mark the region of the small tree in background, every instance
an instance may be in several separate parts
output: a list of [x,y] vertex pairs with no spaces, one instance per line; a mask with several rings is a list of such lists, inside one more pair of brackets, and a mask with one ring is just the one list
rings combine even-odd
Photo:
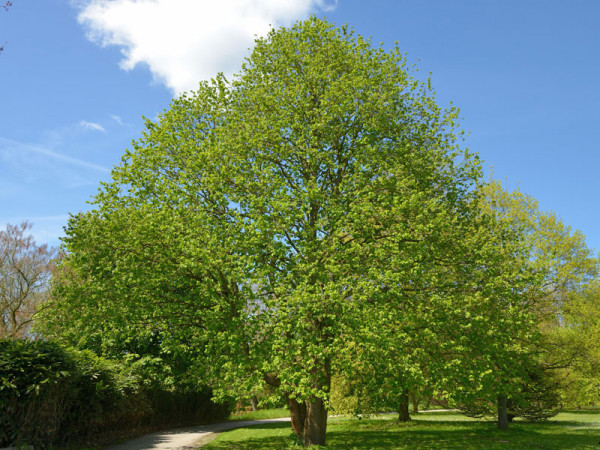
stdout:
[[26,235],[32,226],[28,221],[17,225],[8,224],[5,231],[0,231],[0,337],[23,337],[29,329],[36,309],[47,297],[50,277],[53,265],[53,260],[56,256],[56,249],[43,245],[37,245],[32,235]]
[[513,248],[508,247],[510,256],[520,246],[527,256],[518,260],[512,257],[508,259],[510,267],[522,266],[525,272],[537,275],[538,281],[525,289],[518,290],[512,302],[506,305],[511,308],[527,301],[533,314],[530,330],[538,329],[538,339],[520,339],[524,346],[524,359],[518,363],[527,369],[517,374],[511,372],[515,362],[514,356],[494,358],[493,363],[498,371],[504,375],[489,393],[498,395],[487,398],[479,393],[461,404],[461,408],[470,415],[477,416],[498,414],[499,426],[505,429],[514,416],[531,420],[547,418],[557,413],[562,394],[567,386],[565,376],[585,352],[580,325],[581,321],[569,315],[569,311],[580,311],[582,305],[592,309],[593,298],[582,294],[589,291],[588,287],[598,275],[598,258],[586,245],[584,236],[578,231],[574,231],[552,212],[541,211],[535,199],[518,191],[510,192],[504,189],[499,181],[492,181],[482,188],[486,201],[481,204],[483,209],[496,216],[497,220],[508,230],[520,230],[523,239]]

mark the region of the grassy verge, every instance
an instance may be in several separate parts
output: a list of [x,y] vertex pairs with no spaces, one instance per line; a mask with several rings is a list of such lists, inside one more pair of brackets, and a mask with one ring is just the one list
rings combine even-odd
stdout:
[[285,417],[289,417],[290,413],[289,409],[283,408],[278,408],[276,409],[269,409],[261,410],[246,412],[239,414],[232,414],[229,418],[229,420],[248,420],[269,419]]
[[[395,416],[382,416],[369,419],[331,418],[328,423],[327,442],[327,449],[461,449],[596,449],[600,448],[600,411],[581,411],[577,412],[565,412],[550,420],[536,423],[519,421],[514,422],[508,432],[499,431],[493,422],[473,419],[450,412],[421,413],[414,416],[412,423],[400,424],[395,421]],[[217,449],[282,449],[295,447],[295,439],[289,423],[260,425],[229,431],[222,434],[204,448]]]

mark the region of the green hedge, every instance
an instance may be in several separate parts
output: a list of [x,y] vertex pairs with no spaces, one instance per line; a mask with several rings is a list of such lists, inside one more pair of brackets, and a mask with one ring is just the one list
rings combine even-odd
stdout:
[[0,340],[0,447],[25,443],[41,448],[70,445],[93,441],[105,433],[136,428],[142,425],[162,425],[205,422],[224,419],[230,412],[226,406],[212,404],[210,400],[212,393],[207,387],[199,390],[171,391],[148,386],[135,368],[102,358],[89,351],[74,350],[51,342],[19,340]]

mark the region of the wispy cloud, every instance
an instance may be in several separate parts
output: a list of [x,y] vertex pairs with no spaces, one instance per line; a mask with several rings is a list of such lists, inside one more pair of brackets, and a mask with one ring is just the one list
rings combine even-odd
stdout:
[[125,124],[120,116],[116,115],[110,115],[111,120],[112,119],[120,125],[123,126],[125,126]]
[[76,2],[80,6],[79,21],[84,27],[89,39],[103,46],[114,45],[121,46],[123,57],[120,67],[129,71],[139,64],[147,64],[156,79],[162,82],[175,93],[197,88],[198,81],[213,78],[218,71],[230,75],[239,68],[243,57],[247,54],[256,36],[264,36],[273,27],[289,24],[317,10],[330,10],[336,8],[337,0],[233,0],[208,1],[187,0],[89,0]]
[[7,158],[17,153],[20,157],[24,153],[32,153],[45,156],[46,157],[69,164],[95,170],[102,172],[109,173],[111,169],[87,161],[62,154],[39,145],[23,143],[0,137],[0,153],[3,153]]
[[106,132],[104,128],[100,124],[83,120],[79,123],[82,128],[83,128],[87,130],[99,131],[104,133]]

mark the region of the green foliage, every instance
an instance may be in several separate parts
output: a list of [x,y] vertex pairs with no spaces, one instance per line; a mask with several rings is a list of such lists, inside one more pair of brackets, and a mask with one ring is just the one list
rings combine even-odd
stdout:
[[559,349],[561,353],[570,358],[570,365],[560,372],[565,379],[564,383],[566,387],[563,391],[562,396],[563,403],[571,407],[583,407],[600,405],[600,285],[596,279],[574,292],[570,292],[568,298],[561,311],[565,326],[558,330],[561,345]]
[[[79,439],[85,439],[98,430],[118,423],[128,395],[133,395],[136,382],[119,372],[114,364],[97,357],[90,352],[76,352],[52,343],[40,341],[0,340],[0,378],[3,384],[0,388],[2,427],[2,444],[26,442],[37,446],[44,446],[50,443],[63,444]],[[130,398],[132,404],[138,399]],[[136,405],[137,410],[144,406]]]
[[[531,280],[519,264],[512,270],[509,257],[523,258],[522,250],[504,251],[501,247],[519,234],[497,224],[478,208],[481,169],[478,158],[458,146],[457,110],[438,107],[429,83],[415,80],[399,47],[386,52],[344,27],[338,29],[313,17],[257,40],[253,51],[231,83],[221,75],[175,100],[156,122],[147,121],[145,130],[96,196],[93,210],[70,218],[64,245],[67,255],[56,277],[52,301],[41,319],[43,332],[74,343],[102,329],[111,339],[117,329],[130,329],[130,336],[161,336],[161,349],[190,351],[203,377],[218,386],[217,395],[244,398],[264,392],[266,382],[314,417],[305,421],[313,430],[304,434],[304,444],[323,443],[332,373],[339,373],[352,382],[362,381],[385,400],[428,379],[436,379],[438,391],[469,384],[488,391],[498,383],[493,368],[496,361],[517,361],[532,321],[528,303],[513,301]],[[517,376],[521,365],[513,363],[505,370]],[[107,349],[105,337],[101,335],[97,345]]]
[[[575,383],[577,367],[590,346],[590,338],[581,334],[581,324],[595,322],[571,316],[571,311],[585,312],[586,317],[595,308],[589,289],[598,273],[598,259],[586,245],[583,235],[567,226],[554,214],[541,211],[533,198],[518,191],[510,192],[504,190],[500,182],[492,181],[483,188],[485,199],[481,206],[483,210],[493,215],[504,228],[518,233],[522,239],[505,241],[510,255],[518,249],[525,257],[508,260],[512,266],[519,266],[527,273],[535,274],[537,280],[518,293],[513,302],[527,302],[532,316],[530,337],[520,336],[523,352],[521,358],[497,359],[493,361],[500,376],[496,388],[479,394],[470,389],[457,402],[469,413],[475,415],[494,415],[496,411],[496,394],[508,397],[509,416],[523,417],[529,419],[543,419],[553,415],[566,397],[565,393],[575,386],[582,387],[582,383]],[[525,371],[517,372],[507,371],[507,363],[522,365]]]
[[56,398],[66,398],[65,380],[70,377],[74,367],[65,361],[66,355],[61,348],[47,343],[39,342],[31,344],[24,341],[17,341],[2,339],[0,343],[0,443],[4,446],[27,439],[29,443],[37,445],[41,442],[53,438],[53,432],[60,424],[60,417],[64,412],[61,402],[55,404],[52,400]]
[[431,265],[420,267],[426,282],[403,293],[400,304],[386,292],[384,296],[391,300],[387,309],[370,321],[375,324],[366,330],[368,334],[356,350],[354,359],[354,382],[361,383],[369,398],[382,409],[387,407],[398,408],[406,392],[421,392],[461,404],[472,402],[485,404],[507,390],[515,397],[522,391],[514,386],[528,376],[541,335],[537,325],[536,298],[543,286],[540,274],[529,266],[530,247],[524,238],[524,230],[488,208],[483,186],[472,199],[467,221],[453,223],[453,229],[446,229],[447,237],[453,241],[444,245],[451,253],[439,252]]
[[104,434],[145,425],[185,424],[207,422],[224,418],[230,413],[227,405],[214,405],[210,400],[212,394],[209,389],[168,390],[145,386],[140,375],[139,367],[127,367],[97,356],[90,351],[79,351],[50,342],[17,340],[0,340],[0,445],[16,445],[24,443],[44,448],[50,445],[75,445],[95,439]]
[[354,415],[363,414],[371,414],[380,412],[375,403],[362,388],[361,384],[352,383],[340,375],[334,375],[331,381],[331,390],[329,400],[329,405],[331,414],[349,414]]
[[[507,415],[510,423],[516,417],[531,421],[546,420],[556,415],[562,407],[560,393],[561,383],[556,374],[543,370],[541,366],[533,367],[529,366],[527,370],[527,376],[519,380],[518,385],[513,381],[513,389],[511,397],[507,399]],[[489,397],[470,398],[467,403],[460,403],[456,406],[466,415],[477,418],[497,416],[498,410],[498,405],[495,401],[491,401]]]

